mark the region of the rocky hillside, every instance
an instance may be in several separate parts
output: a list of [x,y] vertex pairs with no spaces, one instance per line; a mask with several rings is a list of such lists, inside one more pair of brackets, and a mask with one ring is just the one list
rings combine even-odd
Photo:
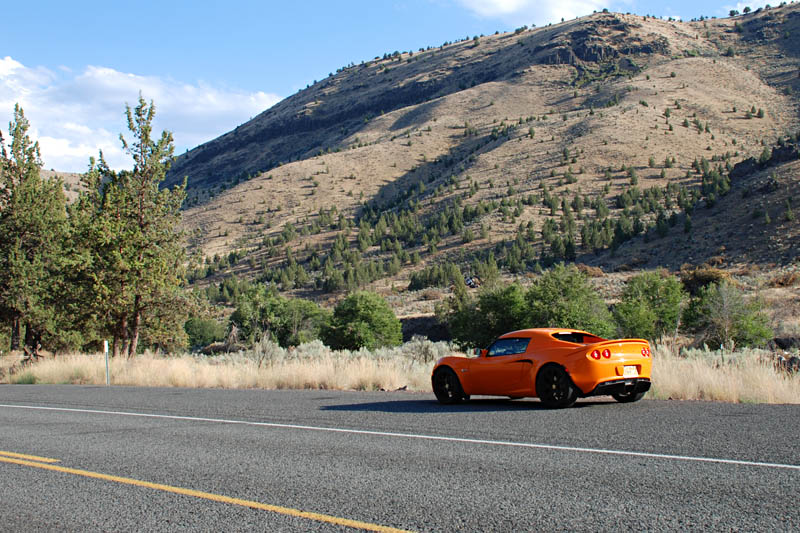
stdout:
[[[790,262],[797,259],[797,223],[791,214],[791,200],[797,197],[797,162],[773,160],[772,149],[795,144],[800,125],[797,96],[800,92],[800,5],[787,5],[729,19],[680,22],[606,12],[555,25],[475,38],[411,52],[391,53],[359,65],[351,65],[283,101],[240,127],[179,157],[169,177],[173,183],[188,175],[190,192],[185,219],[198,268],[193,275],[199,280],[239,273],[299,290],[328,291],[376,282],[406,283],[413,272],[450,261],[467,271],[493,260],[509,272],[521,273],[555,260],[577,260],[612,268],[697,263],[722,256],[725,261]],[[752,156],[756,164],[733,173],[734,166]]]

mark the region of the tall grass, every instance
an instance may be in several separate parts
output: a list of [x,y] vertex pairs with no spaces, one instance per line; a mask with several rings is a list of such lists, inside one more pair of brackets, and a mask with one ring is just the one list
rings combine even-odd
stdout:
[[[129,359],[117,359],[110,361],[111,384],[126,385],[207,388],[321,389],[364,390],[394,390],[404,387],[410,390],[429,390],[431,359],[453,352],[447,343],[432,343],[428,341],[415,341],[396,348],[385,348],[372,351],[333,351],[317,341],[306,344],[289,351],[267,341],[255,346],[253,350],[216,356],[189,355],[163,356],[148,354]],[[103,355],[85,355],[73,354],[39,361],[16,373],[9,372],[1,381],[8,383],[106,384],[105,363]]]
[[[122,385],[205,388],[324,389],[351,390],[396,390],[404,387],[412,391],[430,391],[430,372],[435,360],[456,351],[450,344],[416,340],[395,348],[384,348],[373,351],[333,351],[317,340],[288,351],[268,341],[262,342],[249,351],[215,356],[188,355],[174,356],[144,355],[130,359],[111,360],[111,384]],[[776,370],[769,360],[769,352],[746,349],[731,353],[712,352],[707,350],[683,350],[680,355],[662,345],[654,347],[653,387],[647,397],[659,399],[702,400],[767,403],[800,403],[800,374],[792,375]],[[105,365],[103,355],[71,355],[40,361],[24,369],[6,370],[0,381],[10,383],[105,384]]]
[[800,403],[800,373],[790,374],[776,369],[769,352],[753,349],[742,349],[735,352],[715,352],[703,349],[684,350],[679,356],[674,351],[658,345],[654,350],[652,379],[653,385],[648,397],[660,399],[711,400],[740,403]]

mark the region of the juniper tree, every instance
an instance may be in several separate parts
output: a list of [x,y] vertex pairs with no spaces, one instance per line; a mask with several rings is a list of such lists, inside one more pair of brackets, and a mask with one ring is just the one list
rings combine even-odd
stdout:
[[98,161],[90,160],[90,170],[82,178],[84,189],[75,206],[74,215],[76,230],[90,260],[84,272],[85,287],[99,331],[113,338],[113,355],[133,356],[137,351],[140,339],[144,338],[151,344],[166,347],[183,344],[185,311],[182,292],[184,252],[180,227],[180,207],[185,197],[185,183],[170,190],[159,188],[172,161],[174,148],[172,134],[164,130],[157,141],[152,136],[152,125],[156,110],[152,102],[148,105],[140,94],[137,106],[133,109],[126,105],[127,126],[133,137],[131,144],[120,134],[123,150],[133,158],[133,169],[116,172],[109,168],[101,152]]
[[38,142],[33,142],[28,135],[29,123],[20,107],[16,104],[9,130],[11,140],[8,152],[0,133],[0,320],[11,327],[11,350],[20,349],[23,329],[25,333],[25,344],[35,355],[42,337],[58,333],[56,309],[61,302],[58,279],[62,264],[62,245],[66,229],[65,199],[60,179],[43,179],[40,174],[41,162]]

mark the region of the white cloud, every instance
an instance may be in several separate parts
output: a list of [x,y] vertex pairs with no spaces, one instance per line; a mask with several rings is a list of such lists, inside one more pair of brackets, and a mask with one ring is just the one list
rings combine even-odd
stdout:
[[10,57],[0,58],[0,131],[6,132],[16,102],[21,105],[31,125],[31,135],[40,142],[44,167],[64,171],[82,172],[87,168],[89,157],[94,156],[101,150],[109,164],[116,169],[131,167],[130,158],[123,153],[118,137],[120,132],[129,137],[124,116],[124,104],[136,105],[139,93],[156,104],[155,131],[168,130],[173,132],[177,153],[212,139],[230,130],[276,103],[280,98],[276,95],[259,92],[248,92],[226,87],[215,87],[202,82],[189,84],[170,79],[121,72],[107,67],[88,66],[80,73],[61,67],[55,72],[39,67],[28,67]]
[[567,20],[590,14],[594,11],[598,11],[608,6],[608,2],[604,0],[456,0],[462,5],[480,17],[496,18],[513,25],[518,26],[534,24],[541,25],[558,22],[563,18]]

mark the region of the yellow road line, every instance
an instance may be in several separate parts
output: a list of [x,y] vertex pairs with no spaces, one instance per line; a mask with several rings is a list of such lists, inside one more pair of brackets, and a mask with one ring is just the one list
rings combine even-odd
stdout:
[[[189,489],[94,472],[6,457],[0,456],[0,462],[15,464],[97,479],[147,488],[224,503],[268,511],[285,515],[338,525],[352,528],[383,533],[410,533],[405,530],[317,513],[241,499]],[[11,452],[2,452],[7,455]]]
[[35,461],[46,463],[56,463],[61,462],[57,459],[55,459],[37,456],[31,455],[21,454],[13,452],[4,451],[0,451],[0,456],[4,456]]

